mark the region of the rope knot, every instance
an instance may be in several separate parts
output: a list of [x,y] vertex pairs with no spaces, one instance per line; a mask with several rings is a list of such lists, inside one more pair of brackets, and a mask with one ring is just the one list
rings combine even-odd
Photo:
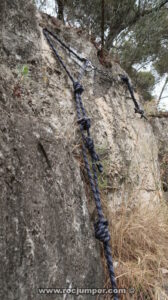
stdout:
[[82,85],[77,81],[78,82],[75,82],[73,86],[74,86],[74,89],[75,93],[82,94],[82,93],[84,90]]
[[86,137],[86,144],[85,144],[87,148],[91,154],[92,156],[94,152],[94,143],[92,138],[88,137]]
[[91,128],[91,123],[90,118],[84,117],[78,120],[78,124],[81,124],[82,125],[82,129],[85,130],[89,130],[90,126]]
[[108,229],[108,221],[105,219],[103,218],[99,220],[94,224],[95,232],[95,237],[102,242],[104,242],[104,243],[109,241],[110,239],[110,235]]
[[[93,139],[89,137],[86,137],[85,140],[85,144],[88,150],[89,151],[92,158],[95,162],[99,162],[100,161],[99,157],[96,152],[95,152]],[[103,167],[101,163],[96,163],[96,165],[100,173],[104,172],[103,171]]]

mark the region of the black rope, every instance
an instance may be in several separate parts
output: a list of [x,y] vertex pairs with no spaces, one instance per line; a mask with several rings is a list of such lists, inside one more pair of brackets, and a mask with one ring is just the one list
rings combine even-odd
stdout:
[[[101,164],[98,164],[99,158],[95,151],[93,139],[90,136],[90,122],[86,122],[87,126],[84,128],[80,121],[80,130],[82,135],[83,143],[82,149],[85,166],[88,174],[89,180],[94,197],[98,215],[98,221],[94,224],[95,230],[95,237],[103,242],[105,255],[109,272],[111,282],[113,290],[115,290],[116,294],[114,294],[114,299],[117,300],[118,298],[117,292],[117,288],[114,271],[112,258],[110,244],[109,245],[110,237],[108,227],[108,223],[105,219],[103,213],[98,185],[97,171],[96,166],[101,173],[103,170]],[[85,119],[85,117],[82,112],[81,101],[81,94],[83,90],[82,86],[78,83],[78,90],[75,89],[75,96],[78,119],[81,120],[81,113]],[[90,154],[92,161],[92,173],[88,161],[87,155],[86,148]],[[84,133],[85,129],[88,132],[86,137]],[[80,85],[80,89],[79,86]]]
[[145,118],[147,121],[146,115],[145,117],[144,112],[141,108],[140,110],[140,107],[134,95],[133,87],[131,85],[129,79],[126,75],[120,75],[121,79],[127,86],[130,93],[130,94],[135,106],[135,113],[137,113],[141,115],[141,118]]
[[[50,46],[57,58],[60,63],[65,70],[70,79],[73,83],[73,84],[75,83],[74,79],[64,63],[62,59],[55,48],[49,36],[50,32],[46,29],[43,29],[43,32]],[[52,35],[53,37],[53,34]]]
[[82,62],[85,62],[86,60],[86,58],[81,57],[74,51],[69,47],[71,46],[67,46],[55,33],[53,33],[46,28],[45,29],[44,27],[43,32],[47,32],[49,34],[55,39],[66,49],[75,56],[76,56],[76,58]]
[[[77,82],[73,77],[69,71],[66,67],[60,56],[57,52],[48,34],[50,34],[63,45],[66,49],[70,51],[68,46],[67,46],[62,42],[52,33],[46,29],[43,29],[43,32],[50,46],[69,77],[73,83],[77,114],[78,122],[80,129],[83,142],[82,147],[83,157],[90,184],[94,197],[98,215],[98,221],[94,224],[95,232],[95,237],[103,243],[105,255],[109,272],[110,279],[112,287],[114,294],[114,300],[118,300],[117,288],[115,276],[114,272],[113,263],[110,245],[109,240],[110,242],[110,236],[108,228],[108,221],[104,217],[103,211],[102,209],[99,189],[98,186],[97,168],[102,173],[103,169],[98,156],[95,150],[93,139],[91,137],[90,132],[91,122],[89,117],[88,119],[82,100],[81,95],[84,90],[80,82],[81,79],[84,74],[84,70],[87,68],[89,61],[85,59],[83,60],[84,66],[79,74]],[[91,171],[87,155],[87,150],[91,157],[92,163],[92,171]]]

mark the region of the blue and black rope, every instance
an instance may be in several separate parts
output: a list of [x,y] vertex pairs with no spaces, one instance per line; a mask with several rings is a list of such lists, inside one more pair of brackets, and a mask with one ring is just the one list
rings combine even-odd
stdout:
[[130,94],[135,106],[135,113],[137,113],[141,115],[141,118],[145,118],[147,120],[146,116],[144,115],[144,111],[141,109],[140,108],[138,103],[134,95],[133,87],[131,85],[129,79],[126,75],[120,75],[121,79],[127,86],[130,93]]
[[[82,134],[83,144],[82,148],[84,161],[88,176],[90,184],[94,197],[97,210],[98,217],[98,221],[96,222],[94,226],[95,230],[95,237],[101,241],[103,243],[105,255],[107,262],[111,284],[113,289],[116,293],[115,295],[114,293],[114,299],[117,300],[118,298],[117,292],[117,288],[114,271],[112,257],[111,250],[109,242],[110,240],[110,236],[108,228],[108,222],[104,217],[103,211],[102,209],[100,195],[98,186],[98,182],[96,166],[99,159],[97,154],[95,151],[94,147],[94,143],[91,137],[90,136],[90,125],[89,123],[89,128],[83,129],[85,128],[81,127],[80,128]],[[75,97],[77,109],[77,111],[80,106],[81,92],[76,92],[75,90]],[[92,171],[91,173],[90,167],[87,156],[86,150],[87,148],[92,160]],[[101,173],[103,170],[101,165],[99,165],[98,169]],[[87,135],[86,137],[82,131],[87,130]],[[81,90],[82,92],[82,87]]]
[[[102,242],[104,247],[104,251],[107,262],[111,284],[114,292],[114,299],[118,300],[117,286],[114,272],[113,263],[110,245],[110,236],[108,228],[108,221],[104,217],[103,211],[102,209],[99,189],[98,185],[97,170],[98,167],[99,172],[103,172],[103,168],[99,160],[99,156],[97,154],[95,150],[93,139],[92,140],[90,132],[91,122],[89,117],[88,119],[82,100],[81,95],[84,90],[82,86],[79,82],[84,74],[84,70],[87,68],[88,62],[86,59],[81,61],[84,61],[84,67],[78,77],[78,81],[75,81],[73,77],[62,60],[60,56],[57,52],[49,36],[49,33],[53,37],[60,43],[60,39],[57,38],[57,36],[46,29],[43,29],[43,32],[49,44],[56,56],[62,66],[71,80],[73,84],[76,105],[78,124],[80,125],[80,129],[83,142],[82,147],[83,157],[91,188],[94,197],[97,210],[98,217],[98,221],[94,224],[95,232],[95,237]],[[91,157],[92,163],[92,171],[91,171],[87,155],[87,150]],[[61,43],[68,51],[69,49],[68,45],[65,47],[65,44],[61,42]]]

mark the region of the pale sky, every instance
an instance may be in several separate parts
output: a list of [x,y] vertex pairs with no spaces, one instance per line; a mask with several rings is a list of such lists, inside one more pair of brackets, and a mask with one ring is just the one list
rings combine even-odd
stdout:
[[[155,86],[155,87],[152,94],[155,98],[157,100],[158,100],[163,86],[165,82],[166,76],[167,78],[167,74],[161,78],[160,79],[157,73],[153,68],[151,63],[150,63],[145,66],[145,67],[140,70],[143,71],[151,71],[155,77],[158,82]],[[162,98],[159,105],[159,109],[161,110],[168,111],[168,84],[167,84],[162,95]],[[139,64],[134,67],[139,69],[140,65],[140,64]]]
[[[168,83],[162,95],[162,98],[164,99],[161,99],[159,107],[159,109],[168,111]],[[158,98],[162,89],[164,83],[166,78],[166,76],[164,76],[162,80],[161,79],[160,83],[156,84],[153,94],[154,95],[158,96],[156,97]],[[165,97],[167,98],[164,98]]]

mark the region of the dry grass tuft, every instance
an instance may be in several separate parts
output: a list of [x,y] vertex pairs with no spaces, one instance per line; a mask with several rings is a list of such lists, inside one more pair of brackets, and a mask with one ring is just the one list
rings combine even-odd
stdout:
[[[153,299],[157,300],[162,299],[168,299],[168,296],[162,294],[162,298],[161,299],[159,290],[164,290],[164,288],[168,287],[168,248],[167,250],[168,242],[168,207],[163,203],[159,203],[144,207],[140,205],[131,209],[127,209],[124,205],[115,213],[111,212],[104,208],[109,221],[109,227],[111,234],[111,240],[113,256],[116,265],[115,272],[116,275],[118,288],[124,288],[128,289],[132,287],[136,290],[132,297],[128,292],[125,296],[120,296],[120,299],[132,299],[136,300]],[[106,287],[110,287],[106,266],[105,259],[103,258],[106,271]],[[105,299],[111,299],[108,295]]]
[[[142,200],[140,205],[133,203],[135,197],[130,197],[130,201],[125,204],[123,203],[119,209],[111,211],[113,210],[108,207],[108,197],[107,197],[109,186],[108,181],[106,177],[109,176],[109,162],[105,154],[104,158],[103,167],[105,164],[105,173],[99,180],[99,186],[104,214],[108,220],[111,237],[111,247],[113,255],[113,261],[114,263],[118,289],[126,289],[127,293],[119,296],[119,299],[130,300],[168,300],[168,216],[168,207],[166,203],[161,200],[160,201],[146,204]],[[111,288],[104,252],[102,247],[102,255],[106,278],[105,288]],[[102,299],[109,300],[114,298],[110,295],[101,295],[97,296],[97,299]],[[85,177],[86,185],[86,191],[89,191],[88,199],[92,198],[90,191],[88,180]],[[131,294],[127,291],[132,287],[134,290],[134,294]],[[83,173],[85,173],[83,168],[82,167]],[[104,154],[104,149],[102,151]]]

